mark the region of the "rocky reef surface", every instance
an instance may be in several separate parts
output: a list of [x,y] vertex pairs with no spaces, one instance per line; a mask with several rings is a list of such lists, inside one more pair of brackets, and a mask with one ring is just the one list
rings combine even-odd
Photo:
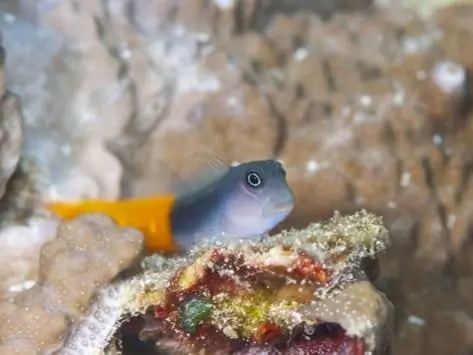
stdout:
[[303,230],[293,230],[278,234],[261,242],[250,243],[246,241],[223,243],[209,240],[196,247],[188,256],[166,258],[157,254],[142,260],[143,271],[135,277],[112,286],[100,295],[82,324],[72,331],[63,349],[63,354],[90,354],[102,343],[105,354],[162,354],[332,354],[390,354],[390,344],[393,327],[393,305],[370,283],[369,272],[363,268],[363,260],[375,258],[390,245],[389,234],[379,218],[364,211],[348,216],[336,215],[326,223],[313,223]]
[[[116,198],[151,194],[160,191],[163,180],[160,161],[178,172],[180,164],[191,154],[209,147],[229,162],[265,157],[281,159],[287,168],[289,183],[296,193],[297,207],[283,227],[305,228],[310,222],[329,218],[336,209],[345,215],[364,208],[383,217],[392,238],[392,247],[379,259],[380,269],[376,284],[396,306],[393,346],[395,354],[425,354],[467,353],[473,350],[472,330],[472,199],[473,125],[471,79],[473,67],[473,6],[464,3],[437,9],[426,16],[386,1],[379,7],[368,1],[321,1],[317,7],[306,1],[164,1],[91,0],[85,1],[24,0],[0,2],[0,30],[7,55],[2,54],[0,128],[0,225],[1,261],[0,298],[10,303],[26,289],[37,293],[41,272],[41,247],[56,240],[57,221],[43,214],[38,205],[45,198],[75,199],[89,197]],[[112,253],[105,255],[125,270],[129,257],[114,261]],[[104,285],[115,276],[91,278]],[[31,295],[14,302],[21,308]]]

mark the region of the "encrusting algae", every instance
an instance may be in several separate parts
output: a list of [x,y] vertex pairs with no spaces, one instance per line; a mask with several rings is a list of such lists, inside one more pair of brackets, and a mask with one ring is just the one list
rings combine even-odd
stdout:
[[[293,354],[298,349],[313,354],[386,354],[385,334],[390,332],[392,304],[371,285],[362,267],[362,260],[367,257],[373,258],[390,244],[389,235],[380,218],[363,211],[350,216],[336,215],[328,222],[311,224],[307,229],[286,231],[260,242],[234,241],[226,243],[202,242],[191,251],[189,258],[152,256],[145,260],[146,272],[128,282],[126,288],[131,295],[124,309],[125,315],[115,339],[126,336],[154,343],[156,350],[166,350],[174,354],[249,354],[257,348],[263,353]],[[152,260],[159,260],[159,264],[154,264]],[[352,293],[363,297],[352,297]]]

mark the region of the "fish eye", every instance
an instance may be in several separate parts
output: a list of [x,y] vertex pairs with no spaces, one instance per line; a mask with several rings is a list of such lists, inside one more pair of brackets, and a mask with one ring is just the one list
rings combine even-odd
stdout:
[[262,186],[263,182],[262,178],[261,177],[258,173],[253,171],[249,171],[247,174],[246,179],[248,185],[253,188],[258,188]]

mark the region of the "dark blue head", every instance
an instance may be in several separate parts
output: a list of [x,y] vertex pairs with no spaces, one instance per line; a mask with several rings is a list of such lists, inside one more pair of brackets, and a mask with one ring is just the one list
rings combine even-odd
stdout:
[[281,163],[274,160],[262,160],[244,163],[231,167],[226,175],[222,180],[219,189],[220,198],[219,209],[220,230],[223,235],[227,235],[231,237],[242,238],[265,234],[287,217],[294,207],[294,194],[287,184],[285,171]]

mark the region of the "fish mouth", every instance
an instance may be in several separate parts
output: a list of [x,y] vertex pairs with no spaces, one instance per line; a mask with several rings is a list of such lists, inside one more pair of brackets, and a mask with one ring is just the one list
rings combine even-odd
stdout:
[[273,203],[269,204],[265,207],[263,212],[264,216],[271,216],[276,215],[287,214],[291,212],[294,207],[294,202],[292,201],[286,201],[278,203]]

